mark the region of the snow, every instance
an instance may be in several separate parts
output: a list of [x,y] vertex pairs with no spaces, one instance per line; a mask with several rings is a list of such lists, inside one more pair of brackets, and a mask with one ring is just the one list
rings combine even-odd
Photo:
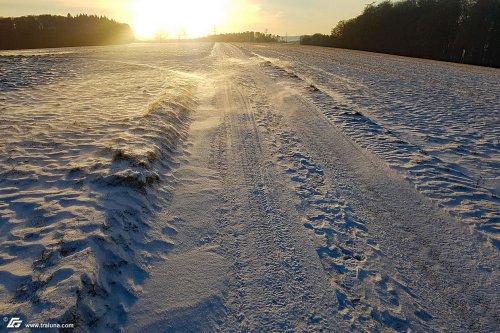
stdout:
[[487,235],[499,246],[498,230],[500,195],[500,125],[500,89],[498,85],[500,70],[484,68],[343,50],[332,52],[326,48],[298,49],[291,47],[273,48],[248,48],[264,61],[264,65],[273,76],[290,77],[297,82],[296,86],[307,84],[317,88],[307,97],[324,110],[325,115],[361,146],[382,157],[393,167],[403,171],[406,176],[422,192]]
[[[168,239],[149,239],[146,234],[148,220],[165,204],[175,180],[170,171],[177,165],[176,155],[182,148],[192,111],[196,106],[196,78],[176,72],[183,68],[185,58],[176,60],[180,52],[190,52],[187,57],[194,61],[209,54],[211,48],[206,46],[193,56],[191,47],[134,45],[128,47],[78,48],[54,52],[22,51],[15,55],[10,52],[0,57],[2,75],[0,161],[0,205],[2,274],[8,275],[10,282],[1,285],[0,293],[2,300],[14,299],[14,305],[2,302],[1,312],[23,310],[24,315],[41,319],[76,320],[84,327],[95,318],[107,316],[107,325],[116,326],[125,312],[124,307],[135,299],[134,288],[147,274],[139,260],[142,251],[153,258],[172,246]],[[89,301],[87,293],[97,295],[99,301]]]
[[499,70],[338,49],[269,44],[169,43],[0,52],[0,314],[22,316],[32,322],[72,322],[85,331],[326,331],[494,331],[498,326],[498,288],[500,189]]

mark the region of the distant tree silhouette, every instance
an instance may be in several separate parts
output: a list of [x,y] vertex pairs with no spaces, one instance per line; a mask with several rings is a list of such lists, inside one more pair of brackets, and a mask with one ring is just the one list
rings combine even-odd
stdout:
[[79,15],[74,17],[69,14],[66,16],[42,15],[38,16],[28,16],[13,18],[0,18],[0,49],[17,49],[36,48],[59,47],[121,44],[130,42],[134,40],[133,32],[127,24],[118,23],[105,17],[100,17],[93,15]]
[[317,34],[312,36],[304,36],[300,39],[302,44],[330,46],[386,53],[489,66],[500,67],[500,0],[406,0],[397,2],[383,1],[377,5],[373,4],[367,5],[362,14],[353,19],[339,22],[332,30],[330,35]]
[[200,38],[199,40],[207,41],[220,42],[278,42],[281,40],[281,36],[269,34],[259,32],[247,31],[248,32],[236,33],[230,33],[214,35],[209,36]]
[[305,35],[306,36],[301,36],[300,41],[301,44],[308,45],[329,46],[333,45],[332,44],[332,37],[328,35],[318,33],[311,36]]

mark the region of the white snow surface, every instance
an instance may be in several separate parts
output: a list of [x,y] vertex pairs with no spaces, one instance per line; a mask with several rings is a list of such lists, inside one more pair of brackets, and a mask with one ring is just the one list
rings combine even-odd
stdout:
[[249,47],[249,51],[267,61],[264,65],[274,77],[290,76],[302,85],[306,82],[313,93],[307,97],[321,108],[326,116],[362,147],[384,158],[390,166],[400,170],[423,193],[490,236],[499,248],[500,193],[500,70],[423,60],[343,50],[338,50],[333,54],[328,48],[299,49],[288,47],[269,48]]
[[500,70],[354,51],[296,45],[199,43],[194,42],[0,52],[0,316],[19,316],[30,322],[76,323],[77,331],[252,332],[345,332],[491,332],[499,329],[500,199]]
[[[174,180],[171,171],[177,163],[176,154],[182,148],[192,111],[196,104],[196,87],[198,78],[182,71],[188,60],[190,68],[199,59],[210,55],[211,45],[202,45],[199,49],[185,45],[150,46],[141,44],[121,47],[82,48],[40,51],[5,52],[0,55],[2,79],[1,85],[0,194],[1,262],[0,313],[21,313],[32,320],[80,321],[83,327],[104,316],[108,327],[117,328],[125,313],[125,307],[135,300],[134,285],[145,278],[144,263],[138,263],[139,256],[157,257],[172,245],[167,239],[150,238],[146,235],[147,221],[166,203]],[[86,299],[89,294],[99,301]]]

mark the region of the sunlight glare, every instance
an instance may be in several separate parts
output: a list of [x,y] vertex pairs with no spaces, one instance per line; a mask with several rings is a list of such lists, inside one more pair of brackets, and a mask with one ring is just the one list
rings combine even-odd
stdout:
[[133,28],[136,34],[140,38],[150,38],[161,31],[165,38],[189,37],[190,38],[203,36],[211,33],[216,25],[224,21],[227,15],[228,0],[139,0],[135,0],[132,5],[133,21]]

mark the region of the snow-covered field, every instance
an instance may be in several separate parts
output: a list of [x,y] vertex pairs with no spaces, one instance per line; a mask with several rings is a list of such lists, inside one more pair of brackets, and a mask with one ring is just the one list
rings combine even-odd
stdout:
[[[86,315],[85,321],[94,321],[103,316],[112,327],[121,321],[125,311],[123,307],[131,304],[135,297],[131,288],[147,274],[136,258],[143,254],[148,257],[159,256],[172,246],[167,239],[147,236],[147,221],[164,205],[172,190],[173,178],[171,171],[177,164],[176,153],[181,150],[189,124],[190,113],[196,105],[196,78],[184,72],[185,66],[194,67],[197,61],[211,52],[210,44],[198,47],[172,45],[166,46],[135,45],[126,47],[87,48],[9,52],[0,55],[1,89],[0,157],[1,299],[0,313],[21,313],[29,318],[41,311],[41,318],[71,321]],[[98,302],[86,299],[89,294],[99,298]]]
[[305,332],[320,331],[489,332],[499,329],[500,206],[500,70],[359,52],[293,45],[177,43],[0,52],[0,316],[21,316],[25,321],[75,323],[81,331],[276,331]]
[[308,98],[323,111],[327,118],[337,125],[358,144],[382,157],[393,167],[400,170],[416,185],[417,189],[466,221],[475,224],[476,228],[490,235],[500,248],[500,97],[500,70],[389,56],[340,50],[332,54],[331,50],[323,48],[308,49],[252,47],[248,49],[269,62],[265,64],[271,74],[277,76],[292,73],[299,86],[306,82],[314,87]]

